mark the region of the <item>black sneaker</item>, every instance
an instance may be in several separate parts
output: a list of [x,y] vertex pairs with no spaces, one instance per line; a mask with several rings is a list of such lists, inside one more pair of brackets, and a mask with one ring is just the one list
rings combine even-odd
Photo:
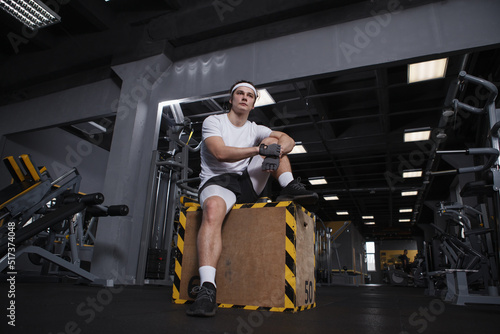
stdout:
[[191,316],[208,317],[214,316],[216,312],[218,306],[216,302],[216,288],[212,283],[206,282],[201,286],[197,286],[193,288],[192,293],[197,295],[195,302],[187,309],[186,313]]
[[319,197],[318,194],[312,191],[307,190],[304,185],[300,183],[300,179],[296,180],[292,180],[287,186],[282,189],[279,196],[277,197],[277,201],[295,201],[300,204],[304,203],[305,204],[311,204],[316,203]]

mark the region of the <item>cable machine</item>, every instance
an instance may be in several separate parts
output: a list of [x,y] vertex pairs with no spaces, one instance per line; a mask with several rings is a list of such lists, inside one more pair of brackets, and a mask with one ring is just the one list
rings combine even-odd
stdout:
[[[454,154],[459,154],[483,156],[487,158],[485,163],[477,166],[460,168],[453,170],[432,172],[431,175],[476,173],[481,179],[465,184],[459,193],[459,203],[441,203],[437,214],[450,218],[445,228],[432,224],[436,231],[439,239],[438,251],[444,258],[448,267],[443,271],[427,272],[430,281],[428,294],[436,294],[436,286],[439,281],[446,286],[445,300],[460,305],[467,303],[500,304],[500,298],[498,294],[499,277],[498,266],[499,253],[498,244],[498,238],[500,210],[500,166],[499,151],[500,109],[496,109],[495,102],[498,92],[497,87],[492,83],[483,79],[470,75],[462,71],[455,82],[450,86],[444,108],[449,108],[450,113],[456,114],[460,111],[476,114],[484,114],[488,115],[489,141],[484,143],[487,147],[463,150],[437,151],[437,155]],[[454,96],[469,83],[487,91],[489,95],[483,108],[474,107],[460,101]],[[484,195],[490,198],[489,207],[484,203],[479,203],[477,208],[464,205],[461,198]]]
[[151,180],[147,202],[146,223],[143,227],[137,278],[138,284],[173,285],[173,272],[177,247],[176,242],[176,228],[181,206],[192,200],[197,201],[197,188],[188,185],[192,182],[199,182],[199,177],[189,178],[193,171],[188,166],[190,152],[198,152],[201,145],[191,138],[193,132],[190,119],[184,116],[180,104],[176,103],[164,107],[163,120],[167,126],[167,134],[163,139],[168,140],[168,151],[157,150],[153,152],[150,172]]
[[[318,283],[330,286],[330,285],[334,284],[332,276],[341,276],[343,281],[347,284],[354,282],[352,270],[349,271],[346,266],[342,266],[339,255],[338,245],[337,245],[335,240],[344,232],[351,222],[347,221],[335,231],[325,226],[324,222],[320,219],[318,219],[322,226],[322,227],[316,229],[315,246],[316,270],[316,278]],[[332,248],[335,253],[335,258],[332,250]]]

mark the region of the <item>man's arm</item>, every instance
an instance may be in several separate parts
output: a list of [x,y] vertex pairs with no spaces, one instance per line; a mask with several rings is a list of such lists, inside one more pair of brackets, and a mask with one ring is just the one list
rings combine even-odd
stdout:
[[272,131],[270,135],[270,137],[272,137],[278,139],[278,144],[281,145],[281,154],[287,154],[292,151],[295,145],[295,141],[289,136],[286,133],[278,131]]
[[212,136],[205,139],[205,144],[207,148],[210,152],[218,161],[223,162],[234,162],[238,161],[255,156],[259,153],[259,146],[251,147],[246,147],[242,148],[238,147],[226,146],[222,138],[218,136]]

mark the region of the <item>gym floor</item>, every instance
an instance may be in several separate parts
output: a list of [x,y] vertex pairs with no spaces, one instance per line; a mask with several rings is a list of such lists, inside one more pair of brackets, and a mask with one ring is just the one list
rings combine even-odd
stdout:
[[296,313],[284,313],[230,309],[219,309],[215,318],[193,318],[185,315],[186,306],[171,303],[172,288],[157,286],[120,286],[109,289],[69,283],[27,283],[17,282],[15,286],[15,303],[15,327],[8,326],[9,319],[6,315],[8,286],[2,278],[1,290],[2,310],[0,333],[46,334],[77,333],[216,333],[224,334],[257,333],[381,333],[385,334],[430,333],[490,333],[498,331],[498,320],[500,316],[500,305],[476,305],[458,306],[442,302],[439,298],[427,297],[421,288],[366,285],[358,287],[334,286],[317,287],[317,304],[315,308]]

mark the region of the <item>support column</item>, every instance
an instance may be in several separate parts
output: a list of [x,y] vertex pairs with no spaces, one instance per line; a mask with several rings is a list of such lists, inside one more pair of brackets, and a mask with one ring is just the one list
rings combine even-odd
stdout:
[[171,63],[163,54],[131,63],[116,66],[112,68],[122,80],[122,87],[120,97],[115,103],[117,114],[112,143],[103,190],[105,198],[104,205],[127,204],[130,210],[129,215],[122,217],[103,217],[99,219],[91,268],[91,272],[101,278],[112,279],[125,284],[135,284],[137,275],[137,266],[146,200],[150,175],[151,154],[157,147],[159,129],[161,121],[161,114],[158,110],[158,101],[151,98],[152,93],[162,81],[161,75]]

